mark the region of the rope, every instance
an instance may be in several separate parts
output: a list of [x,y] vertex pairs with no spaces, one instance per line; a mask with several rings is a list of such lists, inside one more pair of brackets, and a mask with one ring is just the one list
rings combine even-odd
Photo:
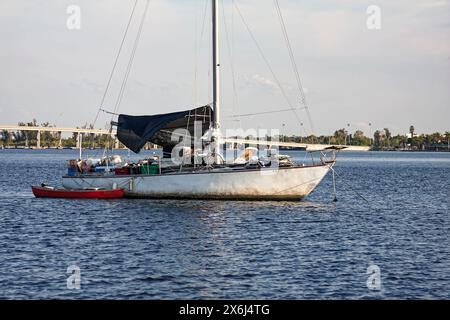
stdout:
[[290,109],[284,109],[268,111],[260,112],[256,113],[252,113],[236,115],[230,116],[233,117],[244,117],[258,115],[270,114],[274,113],[278,113],[292,111],[292,108],[288,108]]
[[[191,115],[192,110],[189,111],[189,113],[186,128],[187,132],[189,133],[189,127],[190,123]],[[181,162],[179,171],[181,172],[183,167],[184,155],[184,149],[183,151],[183,161]],[[183,147],[186,147],[186,139],[183,139]],[[194,119],[194,123],[195,125],[196,117],[196,110],[195,108]],[[192,139],[190,142],[189,140],[189,147],[191,147],[192,143]],[[190,134],[186,135],[190,138],[191,138]]]
[[115,113],[101,108],[100,111],[105,113],[108,114],[114,115],[117,116],[120,114],[116,113]]
[[209,0],[205,0],[201,29],[200,38],[198,36],[198,18],[196,14],[195,25],[195,38],[194,61],[194,77],[193,82],[194,80],[193,87],[193,105],[198,105],[198,78],[199,62],[198,64],[199,57],[199,53],[201,45],[200,45],[203,38],[204,31],[206,18],[207,8],[207,7]]
[[312,133],[314,133],[314,126],[310,114],[304,90],[299,73],[299,71],[295,59],[290,41],[288,35],[283,16],[279,5],[278,0],[274,0],[274,3],[279,20],[282,31],[289,54],[291,63],[296,79],[301,99],[302,104],[303,104],[307,114],[309,122],[311,127]]
[[333,184],[334,200],[332,201],[337,202],[337,196],[336,185],[335,172],[336,171],[332,170],[332,176]]
[[[233,96],[232,111],[234,114],[236,111],[238,97],[237,99],[237,90],[235,72],[235,68],[233,58],[233,52],[230,44],[228,28],[225,15],[225,11],[224,7],[223,0],[221,0],[222,11],[224,26],[226,38],[227,48],[228,57],[230,62],[231,75],[232,81]],[[239,122],[239,116],[235,116],[237,117]]]
[[[124,93],[128,78],[131,71],[132,65],[134,60],[135,54],[137,50],[143,27],[145,21],[149,6],[150,0],[146,0],[146,3],[143,15],[142,16],[137,35],[136,36],[132,51],[122,83],[116,102],[114,110],[111,114],[111,118],[110,123],[113,121],[114,117],[117,113],[121,103]],[[106,157],[107,151],[111,146],[111,151],[113,147],[112,141],[112,137],[110,135],[110,139],[108,139],[103,153],[103,157]],[[109,132],[112,133],[112,125],[110,124]]]
[[289,106],[293,107],[290,101],[287,96],[287,95],[274,71],[264,53],[256,38],[251,30],[242,13],[238,6],[237,2],[234,2],[234,5],[241,19],[249,34],[257,49],[269,70],[276,83]]
[[[151,0],[146,0],[146,3],[143,15],[142,16],[137,35],[136,36],[134,44],[131,55],[129,60],[124,78],[122,82],[121,88],[118,96],[114,110],[114,113],[118,113],[117,112],[120,106],[124,93],[127,82],[134,60],[134,59],[139,43],[143,27],[147,14],[150,1]],[[113,117],[111,120],[112,121]]]
[[[208,77],[208,90],[207,95],[208,93],[208,100],[206,101],[212,101],[212,79],[211,81],[212,73],[212,50],[213,52],[212,44],[213,46],[212,41],[208,41],[208,69],[207,73]],[[212,34],[212,24],[211,23],[209,24],[205,24],[209,26],[209,30],[208,28],[209,34]],[[208,9],[208,3],[211,1],[206,1],[206,5],[205,9]],[[203,38],[203,33],[204,29],[202,31],[202,36]]]
[[302,123],[300,118],[296,111],[295,107],[293,106],[288,97],[279,80],[264,53],[261,47],[257,41],[247,22],[245,20],[237,4],[237,2],[234,2],[234,5],[240,17],[250,36],[258,50],[261,56],[269,70],[279,89],[285,99],[287,103],[290,107],[294,114],[298,123]]
[[118,61],[121,54],[126,37],[128,33],[129,28],[134,15],[135,10],[138,2],[138,0],[135,0],[126,28],[125,32],[122,39],[119,49],[116,56],[115,61],[108,80],[106,88],[102,97],[100,105],[93,123],[94,127],[98,119],[99,115],[102,110],[102,108],[106,98],[108,90],[109,90],[114,73],[117,66]]
[[[362,199],[371,207],[371,203],[363,196],[358,192],[355,190],[347,183],[346,182],[342,176],[336,172],[332,165],[328,165],[328,166],[333,173],[340,178],[342,178],[342,180],[346,186],[358,196]],[[334,179],[334,174],[333,177]]]

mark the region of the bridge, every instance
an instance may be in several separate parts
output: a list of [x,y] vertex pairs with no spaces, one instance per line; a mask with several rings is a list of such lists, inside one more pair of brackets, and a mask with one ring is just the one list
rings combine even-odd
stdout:
[[[60,146],[61,144],[61,133],[77,133],[77,148],[79,148],[81,144],[83,134],[94,135],[110,135],[116,139],[116,147],[118,147],[118,141],[115,137],[116,133],[114,129],[112,132],[102,129],[75,128],[55,127],[44,127],[22,126],[0,126],[0,131],[16,132],[19,131],[33,131],[37,132],[37,148],[41,148],[41,142],[40,138],[41,132],[56,132],[60,133]],[[321,150],[332,147],[348,151],[369,151],[370,147],[364,146],[336,145],[313,144],[289,142],[277,141],[253,140],[237,138],[224,138],[223,141],[229,144],[263,145],[275,147],[300,148],[309,151]]]
[[272,147],[280,147],[295,148],[304,149],[308,151],[314,151],[323,150],[328,148],[332,148],[341,149],[347,151],[369,151],[371,147],[365,146],[338,145],[314,144],[301,143],[289,142],[277,141],[257,140],[253,140],[234,138],[223,138],[225,143],[237,144],[256,145],[264,145]]
[[23,131],[30,131],[37,132],[37,144],[36,146],[39,150],[41,147],[41,132],[56,132],[60,134],[60,146],[62,137],[60,133],[77,133],[77,148],[79,148],[82,142],[82,135],[109,135],[113,136],[116,134],[113,132],[109,132],[108,130],[100,129],[76,128],[55,127],[22,126],[0,125],[0,131],[14,132]]

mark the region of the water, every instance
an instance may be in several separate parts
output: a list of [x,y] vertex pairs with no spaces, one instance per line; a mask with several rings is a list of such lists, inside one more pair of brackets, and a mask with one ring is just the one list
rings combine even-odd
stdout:
[[[65,160],[76,157],[77,151],[0,150],[0,299],[245,299],[359,299],[364,298],[385,299],[450,298],[450,225],[449,221],[450,153],[341,153],[336,169],[341,177],[337,181],[339,202],[333,203],[331,176],[327,177],[311,196],[304,202],[241,202],[150,200],[117,200],[113,201],[34,199],[29,186],[45,181],[58,185],[59,178],[65,171]],[[77,265],[81,271],[81,289],[75,290],[67,289],[67,267]],[[366,269],[372,265],[379,266],[381,283],[379,290],[368,290]],[[292,152],[293,157],[304,158],[302,153]]]

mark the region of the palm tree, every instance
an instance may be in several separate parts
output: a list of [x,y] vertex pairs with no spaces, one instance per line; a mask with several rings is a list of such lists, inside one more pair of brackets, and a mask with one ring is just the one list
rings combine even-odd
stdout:
[[410,135],[409,139],[407,140],[409,140],[411,149],[412,149],[414,143],[413,139],[414,137],[414,133],[415,129],[413,125],[411,125],[409,129]]
[[343,128],[336,131],[335,130],[334,136],[336,139],[338,144],[346,144],[346,139],[348,132]]
[[409,129],[411,136],[411,140],[414,136],[414,133],[415,129],[413,125],[411,125]]
[[387,142],[388,147],[390,147],[391,132],[389,132],[391,131],[387,128],[382,129],[384,130],[385,135]]
[[447,139],[447,143],[448,151],[450,151],[450,131],[446,131],[445,134],[444,134]]
[[378,130],[377,129],[374,133],[374,138],[373,147],[377,148],[377,150],[380,146],[381,142],[381,132]]

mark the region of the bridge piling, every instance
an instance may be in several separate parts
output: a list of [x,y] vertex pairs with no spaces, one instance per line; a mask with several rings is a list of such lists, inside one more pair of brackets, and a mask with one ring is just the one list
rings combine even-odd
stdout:
[[59,131],[58,133],[59,137],[59,142],[57,147],[60,148],[62,148],[62,132]]
[[37,149],[41,149],[41,132],[39,129],[37,132]]

